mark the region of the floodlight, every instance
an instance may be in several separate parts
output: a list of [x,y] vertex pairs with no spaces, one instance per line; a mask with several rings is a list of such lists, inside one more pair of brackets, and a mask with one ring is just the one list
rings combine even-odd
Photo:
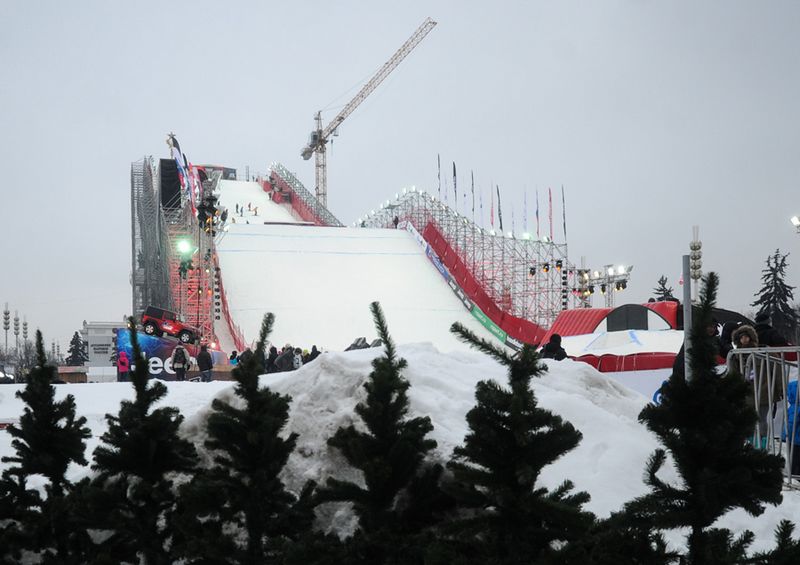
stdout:
[[595,270],[593,274],[594,278],[599,278],[600,276],[600,272]]
[[800,217],[796,216],[793,216],[790,221],[796,228],[800,228]]
[[191,243],[186,239],[179,239],[176,245],[177,250],[181,255],[185,255],[191,253]]
[[609,276],[613,276],[615,272],[614,268],[613,267],[609,267],[608,270],[608,274]]
[[606,284],[602,284],[600,288],[601,288],[601,292],[604,296],[606,294],[607,288]]
[[556,260],[555,264],[556,270],[560,272],[563,266],[563,261],[561,260]]
[[530,240],[531,238],[531,237],[530,233],[526,232],[525,231],[522,235],[522,239],[526,240]]
[[542,269],[543,272],[548,273],[550,270],[550,266],[549,262],[543,264]]
[[621,275],[625,274],[625,266],[621,265],[620,264],[617,271],[619,275]]

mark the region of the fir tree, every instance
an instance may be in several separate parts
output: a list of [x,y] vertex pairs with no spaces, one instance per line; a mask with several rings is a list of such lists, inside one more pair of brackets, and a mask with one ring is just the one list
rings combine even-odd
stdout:
[[667,285],[668,280],[666,276],[662,275],[658,280],[657,285],[653,290],[656,300],[659,301],[674,300],[673,291],[673,287]]
[[[37,330],[36,335],[37,366],[30,372],[25,389],[15,395],[26,404],[18,426],[12,424],[6,429],[14,438],[11,443],[17,455],[2,458],[2,462],[16,464],[5,471],[0,489],[0,508],[11,502],[17,510],[0,509],[0,515],[11,515],[11,529],[15,517],[25,516],[24,531],[9,529],[5,532],[14,539],[17,534],[24,534],[27,549],[42,553],[43,563],[81,563],[88,540],[86,532],[76,527],[71,515],[68,498],[73,485],[66,475],[69,464],[87,465],[84,455],[87,439],[91,434],[84,417],[76,418],[74,396],[68,395],[61,401],[55,401],[54,367],[47,365],[41,332]],[[26,487],[27,477],[39,474],[46,479],[44,500]]]
[[70,343],[66,360],[66,364],[69,366],[81,366],[88,361],[88,355],[86,351],[86,343],[81,338],[78,332],[76,331],[73,336]]
[[792,523],[787,520],[782,520],[779,525],[775,533],[776,545],[775,549],[759,554],[753,559],[747,562],[757,565],[795,565],[800,562],[800,539],[793,539],[792,537],[795,527]]
[[194,446],[188,441],[179,437],[178,430],[183,418],[177,409],[172,407],[153,408],[167,393],[166,385],[158,381],[148,386],[148,364],[142,354],[135,329],[131,329],[131,339],[136,370],[131,373],[135,396],[133,401],[123,400],[118,415],[107,414],[108,429],[101,439],[103,443],[95,450],[93,469],[98,472],[87,495],[92,513],[101,520],[94,526],[107,532],[108,536],[100,545],[99,554],[109,562],[142,562],[146,565],[173,563],[167,548],[171,535],[171,525],[175,502],[173,477],[177,473],[192,473],[197,458]]
[[788,254],[781,254],[778,248],[773,255],[767,256],[766,266],[762,271],[762,288],[754,295],[758,298],[750,305],[758,308],[757,314],[767,314],[770,318],[773,327],[787,340],[794,340],[796,329],[800,320],[798,313],[792,306],[791,302],[794,298],[793,291],[796,287],[790,286],[785,282]]
[[374,564],[402,562],[412,563],[419,548],[413,537],[430,522],[420,504],[419,490],[430,492],[431,479],[437,477],[442,468],[424,468],[424,456],[437,445],[435,441],[426,437],[433,428],[429,417],[407,418],[409,403],[407,394],[410,384],[400,374],[407,365],[404,359],[398,358],[394,343],[389,334],[385,318],[379,303],[373,302],[370,306],[377,332],[384,346],[384,355],[373,360],[373,370],[364,386],[367,392],[366,401],[358,404],[355,409],[367,430],[362,432],[352,425],[339,429],[327,443],[340,451],[348,463],[363,473],[364,485],[329,478],[325,488],[320,489],[319,498],[321,502],[351,502],[359,521],[359,532],[349,542],[350,554],[349,561]]
[[461,505],[472,512],[471,517],[459,520],[453,526],[460,549],[459,562],[508,564],[537,563],[552,557],[554,543],[574,540],[583,535],[592,524],[593,516],[581,509],[590,496],[584,492],[571,492],[574,486],[568,479],[552,492],[536,484],[542,469],[577,446],[582,436],[573,426],[556,415],[538,406],[530,381],[545,371],[533,347],[526,345],[514,358],[457,323],[451,328],[462,340],[494,358],[509,369],[508,389],[493,381],[481,381],[476,388],[477,405],[467,413],[467,420],[470,430],[462,446],[456,448],[449,466],[460,487],[452,492]]
[[[691,347],[688,352],[692,376],[688,381],[682,373],[674,373],[662,387],[661,405],[647,405],[638,418],[659,438],[665,449],[657,449],[648,462],[645,481],[652,488],[650,493],[630,503],[628,509],[662,529],[689,528],[687,565],[726,563],[743,557],[752,535],[747,531],[736,541],[728,531],[709,528],[722,514],[739,507],[755,516],[763,512],[765,503],[781,503],[782,463],[779,457],[757,449],[747,443],[757,419],[748,399],[752,387],[738,373],[721,377],[716,373],[714,338],[705,331],[710,323],[718,285],[717,274],[709,273],[705,279],[698,311],[694,318],[690,336]],[[666,451],[671,454],[683,483],[675,486],[664,482],[656,475],[666,460]]]
[[[241,408],[216,398],[212,404],[212,411],[207,421],[208,440],[204,444],[213,458],[211,465],[181,489],[180,507],[183,518],[179,527],[183,537],[183,555],[190,563],[219,562],[248,564],[277,562],[286,551],[288,545],[310,530],[313,518],[311,499],[314,483],[308,484],[299,498],[287,491],[279,476],[296,445],[297,433],[282,437],[282,432],[288,420],[290,399],[259,385],[259,375],[263,374],[264,344],[273,327],[274,317],[271,313],[264,317],[255,354],[234,368],[232,375],[237,383],[235,394],[241,401]],[[246,542],[241,544],[239,531],[245,534]]]

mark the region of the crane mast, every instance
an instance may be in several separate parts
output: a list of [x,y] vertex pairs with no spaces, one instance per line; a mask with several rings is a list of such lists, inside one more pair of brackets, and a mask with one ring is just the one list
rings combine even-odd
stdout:
[[321,112],[317,112],[315,116],[316,127],[312,132],[308,143],[300,152],[304,160],[310,160],[312,153],[315,157],[315,169],[316,195],[317,199],[323,206],[327,207],[327,169],[326,146],[329,138],[343,121],[357,108],[400,63],[427,35],[437,23],[428,17],[411,36],[361,89],[351,101],[329,122],[327,126],[323,127]]

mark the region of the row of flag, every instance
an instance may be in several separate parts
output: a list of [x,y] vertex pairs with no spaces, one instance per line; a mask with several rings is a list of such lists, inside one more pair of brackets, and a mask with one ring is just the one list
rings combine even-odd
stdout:
[[[504,231],[503,222],[500,187],[491,182],[490,193],[490,228],[495,229],[495,217],[497,217],[499,230]],[[449,191],[446,177],[444,183],[444,193],[442,183],[441,157],[437,154],[438,178],[438,199],[449,205]],[[548,208],[549,232],[550,241],[554,241],[553,212],[553,203],[552,188],[547,188]],[[457,212],[459,208],[458,195],[457,170],[455,162],[452,162],[452,180],[454,203],[453,207]],[[562,212],[562,223],[565,242],[567,238],[565,194],[563,184],[561,188]],[[475,221],[475,193],[474,172],[470,171],[471,187],[470,186],[472,220]],[[536,238],[541,237],[540,227],[539,192],[537,188],[536,195],[535,217],[536,223]],[[527,192],[525,190],[523,208],[523,229],[527,232]],[[481,223],[483,223],[483,191],[479,189],[478,200]],[[462,190],[462,214],[467,211],[467,192]],[[511,214],[512,225],[510,230],[515,233],[515,225],[514,210],[512,207]],[[495,191],[497,200],[497,206],[495,214]]]

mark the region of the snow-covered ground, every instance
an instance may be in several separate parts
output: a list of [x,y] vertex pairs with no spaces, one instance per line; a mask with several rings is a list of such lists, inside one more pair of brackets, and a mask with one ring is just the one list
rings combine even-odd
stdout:
[[288,214],[284,208],[270,201],[256,183],[227,181],[222,183],[220,201],[232,211],[236,204],[258,203],[260,224],[250,215],[250,224],[233,223],[217,245],[221,274],[232,318],[241,328],[247,341],[256,339],[264,313],[273,312],[277,319],[271,340],[280,346],[286,343],[309,349],[312,345],[339,352],[360,336],[372,341],[376,336],[369,308],[369,302],[379,300],[389,321],[392,334],[399,342],[418,341],[431,342],[444,351],[467,348],[450,334],[449,327],[457,320],[486,339],[495,339],[464,307],[409,233],[404,230],[318,227],[303,225],[264,225],[264,221],[290,221],[280,214]]
[[[646,460],[657,446],[656,438],[636,421],[639,412],[648,399],[587,365],[570,361],[548,362],[550,372],[533,383],[540,405],[562,416],[583,433],[581,445],[544,470],[540,481],[550,488],[569,477],[578,489],[589,491],[592,497],[587,509],[604,516],[646,490],[642,477]],[[370,362],[381,350],[373,349],[341,353],[328,353],[296,372],[262,376],[262,383],[293,398],[288,430],[299,434],[297,449],[288,462],[284,477],[290,487],[297,490],[307,479],[324,480],[328,476],[358,478],[325,442],[338,427],[354,421],[353,407],[366,396],[362,386],[371,369]],[[440,352],[429,344],[409,344],[398,348],[409,364],[404,374],[412,386],[409,393],[413,415],[429,415],[434,425],[433,437],[439,443],[434,458],[445,461],[455,446],[461,443],[466,432],[465,414],[474,404],[474,386],[479,380],[491,378],[505,383],[505,369],[489,358],[471,351]],[[235,402],[231,383],[166,383],[170,393],[163,403],[178,407],[187,418],[182,431],[200,445],[204,437],[204,423],[212,399],[217,396]],[[58,385],[57,395],[74,394],[79,413],[87,417],[93,436],[90,451],[97,445],[99,436],[106,428],[104,413],[116,411],[121,399],[132,397],[131,384]],[[738,531],[749,528],[757,535],[753,550],[772,547],[774,528],[781,519],[796,519],[800,512],[800,492],[785,492],[782,505],[767,508],[765,514],[755,519],[742,511],[729,512],[718,524]],[[20,417],[23,404],[13,396],[20,385],[0,385],[0,421]],[[322,526],[345,532],[353,527],[353,518],[347,510],[330,507],[322,516]],[[11,454],[10,435],[0,432],[0,455]],[[671,532],[668,537],[673,544],[682,545],[683,533]],[[76,478],[88,473],[86,469],[72,468],[69,473]],[[677,480],[673,470],[664,470],[663,479]]]

